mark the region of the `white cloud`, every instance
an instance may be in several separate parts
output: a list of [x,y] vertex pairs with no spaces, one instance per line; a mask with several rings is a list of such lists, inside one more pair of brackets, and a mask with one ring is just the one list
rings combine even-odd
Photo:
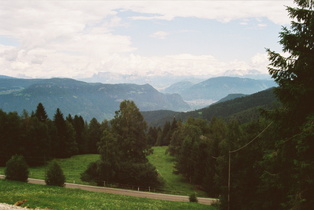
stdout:
[[158,31],[152,34],[151,35],[152,38],[160,39],[163,40],[161,39],[166,39],[169,34],[168,32],[162,31]]
[[[261,56],[254,57],[251,62],[236,61],[222,62],[210,55],[199,55],[183,54],[168,56],[151,57],[136,55],[136,47],[129,36],[114,33],[114,28],[123,26],[122,19],[118,16],[119,10],[131,11],[148,15],[133,15],[132,20],[152,20],[161,19],[170,21],[177,17],[192,17],[218,20],[223,22],[235,19],[243,19],[253,17],[265,17],[278,24],[289,23],[286,12],[283,8],[283,2],[290,5],[292,1],[203,1],[44,1],[13,1],[0,1],[0,35],[8,36],[18,42],[19,46],[10,46],[0,45],[0,74],[15,76],[23,74],[33,77],[44,77],[61,76],[66,77],[89,76],[99,71],[113,71],[123,73],[135,72],[142,73],[154,72],[161,74],[166,71],[175,74],[194,75],[211,74],[215,75],[221,74],[232,67],[240,69],[247,69],[251,68],[262,69],[264,64]],[[150,35],[154,38],[166,39],[169,34],[165,31],[161,30]]]

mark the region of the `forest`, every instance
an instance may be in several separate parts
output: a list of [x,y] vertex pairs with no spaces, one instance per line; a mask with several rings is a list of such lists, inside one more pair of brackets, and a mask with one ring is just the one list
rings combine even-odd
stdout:
[[21,116],[14,112],[6,113],[0,110],[0,164],[4,165],[13,154],[22,154],[30,165],[40,165],[53,158],[66,158],[76,154],[99,153],[101,159],[90,164],[82,176],[83,180],[101,184],[105,179],[115,183],[134,183],[149,186],[157,186],[162,184],[157,171],[148,161],[146,157],[152,152],[151,145],[168,145],[167,152],[175,158],[174,173],[182,174],[188,182],[192,183],[207,192],[210,197],[220,198],[220,209],[311,209],[314,205],[314,155],[314,100],[314,70],[314,5],[311,1],[297,0],[298,8],[287,7],[290,16],[293,20],[290,28],[283,28],[280,34],[280,43],[289,55],[285,57],[274,51],[267,49],[270,61],[269,72],[278,85],[274,91],[281,105],[269,110],[262,110],[259,119],[244,123],[234,120],[224,120],[215,116],[209,121],[199,118],[190,118],[185,121],[173,120],[160,127],[148,127],[134,101],[122,101],[112,120],[99,123],[95,118],[88,123],[80,116],[64,116],[58,108],[52,120],[48,118],[43,105],[39,104],[33,113],[24,112]]

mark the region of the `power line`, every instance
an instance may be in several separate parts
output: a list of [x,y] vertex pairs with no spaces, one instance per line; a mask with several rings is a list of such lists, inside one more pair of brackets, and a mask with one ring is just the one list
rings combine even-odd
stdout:
[[273,122],[270,122],[272,123],[268,123],[270,124],[264,128],[258,135],[246,144],[243,146],[235,150],[231,151],[229,150],[228,168],[228,210],[230,210],[230,194],[231,178],[231,154],[234,153],[235,153],[245,148],[255,141],[259,137],[271,126]]
[[243,146],[235,150],[231,151],[228,152],[230,153],[228,154],[237,152],[243,149],[252,143],[259,137],[260,137],[260,135],[264,133],[272,124],[274,122],[272,122],[262,131],[254,138],[249,142]]

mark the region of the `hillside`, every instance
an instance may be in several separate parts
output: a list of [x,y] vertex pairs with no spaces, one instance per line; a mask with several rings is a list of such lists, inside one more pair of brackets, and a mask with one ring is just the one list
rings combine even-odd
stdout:
[[115,111],[119,109],[119,105],[122,100],[133,100],[141,111],[147,111],[164,109],[171,110],[188,110],[189,106],[182,99],[179,94],[163,94],[159,92],[150,85],[120,84],[112,84],[90,83],[83,82],[71,79],[58,78],[50,79],[6,79],[2,78],[0,81],[0,108],[4,111],[16,111],[20,113],[24,110],[31,111],[35,110],[38,103],[41,102],[44,106],[50,119],[59,107],[64,114],[81,115],[85,120],[89,120],[94,117],[101,121],[105,119],[111,119],[114,115]]
[[236,98],[247,96],[244,94],[230,94],[225,97],[216,102],[217,103],[226,102],[224,101],[232,100]]
[[174,117],[178,120],[185,120],[189,118],[189,117],[202,118],[207,120],[211,120],[213,116],[229,119],[234,117],[243,122],[246,122],[250,120],[255,119],[259,116],[259,108],[270,108],[275,105],[277,101],[276,97],[273,92],[273,88],[272,88],[253,94],[214,104],[208,107],[201,109],[193,111],[187,112],[171,112],[161,111],[143,112],[143,116],[150,126],[159,126],[163,125],[167,121],[172,121]]

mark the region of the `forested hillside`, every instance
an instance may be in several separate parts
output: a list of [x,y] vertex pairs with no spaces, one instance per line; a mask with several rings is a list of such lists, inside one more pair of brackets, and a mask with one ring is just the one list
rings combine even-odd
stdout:
[[242,122],[247,122],[256,119],[258,119],[260,114],[259,109],[269,109],[275,106],[278,106],[278,101],[274,93],[274,89],[273,88],[263,91],[250,95],[237,98],[230,100],[224,101],[220,103],[216,103],[205,108],[193,111],[187,112],[160,111],[142,112],[145,119],[149,125],[154,126],[161,126],[167,121],[171,121],[174,117],[178,120],[185,121],[190,117],[199,118],[205,119],[209,121],[214,117],[220,117],[228,120],[234,118]]

